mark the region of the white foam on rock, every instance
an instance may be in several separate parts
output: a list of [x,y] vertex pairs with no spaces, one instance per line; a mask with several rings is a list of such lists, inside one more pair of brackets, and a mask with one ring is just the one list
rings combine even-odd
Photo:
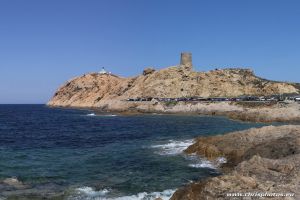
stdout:
[[172,190],[168,189],[161,192],[149,192],[151,193],[143,192],[139,193],[135,195],[117,197],[111,198],[113,197],[107,197],[107,194],[111,191],[107,189],[105,189],[97,191],[90,187],[80,187],[82,188],[77,188],[76,191],[78,192],[78,196],[69,198],[69,200],[153,200],[157,198],[160,198],[164,200],[169,200],[173,194],[176,190]]
[[210,161],[195,155],[192,155],[191,158],[193,158],[194,162],[195,160],[196,162],[197,163],[189,164],[190,167],[199,168],[209,168],[216,169],[221,165],[227,162],[226,158],[222,157],[220,157],[213,161]]
[[90,187],[84,186],[85,187],[81,187],[76,189],[78,196],[77,196],[73,198],[70,199],[79,200],[84,199],[88,200],[98,198],[105,197],[105,195],[109,193],[109,190],[107,189],[105,189],[97,191]]
[[161,198],[163,200],[169,200],[172,196],[174,194],[175,190],[165,190],[161,192],[153,192],[149,193],[145,192],[139,193],[137,195],[125,196],[116,198],[108,199],[106,200],[154,200],[158,198]]
[[[160,155],[164,155],[171,156],[182,154],[184,150],[194,143],[194,140],[185,140],[181,141],[175,140],[169,140],[168,143],[159,145],[152,145],[151,147],[158,150],[154,152]],[[191,162],[188,166],[196,168],[209,168],[214,169],[218,168],[221,164],[223,164],[227,162],[226,158],[222,157],[220,157],[213,161],[210,161],[206,159],[195,154],[190,154],[192,155],[183,155],[185,158]]]
[[191,164],[189,164],[190,167],[199,168],[210,168],[215,169],[215,166],[209,161],[205,160],[201,160],[199,163]]
[[161,155],[177,155],[183,153],[184,150],[189,146],[193,144],[193,140],[175,141],[177,140],[168,140],[170,141],[166,144],[158,145],[152,145],[151,147],[159,150],[155,152],[158,154]]
[[220,157],[216,159],[217,164],[219,165],[227,163],[227,159],[224,157]]

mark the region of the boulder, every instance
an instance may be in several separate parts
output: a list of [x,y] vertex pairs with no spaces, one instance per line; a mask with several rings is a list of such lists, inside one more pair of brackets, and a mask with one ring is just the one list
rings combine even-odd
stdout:
[[16,178],[7,178],[2,181],[0,183],[3,182],[1,183],[11,187],[18,189],[22,189],[26,188],[26,185],[25,185],[20,181]]
[[143,75],[145,76],[149,74],[153,74],[151,73],[155,72],[155,69],[148,67],[150,68],[145,68],[143,71]]
[[[300,135],[300,125],[287,125],[285,126],[270,126],[242,131],[216,136],[198,138],[195,143],[186,150],[187,153],[195,153],[201,156],[209,156],[206,158],[214,158],[220,151],[227,159],[229,162],[223,165],[222,170],[226,168],[227,172],[220,176],[192,183],[184,187],[177,190],[173,195],[171,200],[185,200],[204,199],[208,200],[254,199],[270,199],[266,197],[252,197],[244,198],[227,196],[231,193],[270,193],[290,193],[295,195],[291,197],[274,197],[271,199],[279,200],[286,199],[300,199],[300,147],[299,143]],[[217,149],[218,151],[212,150],[210,149]]]

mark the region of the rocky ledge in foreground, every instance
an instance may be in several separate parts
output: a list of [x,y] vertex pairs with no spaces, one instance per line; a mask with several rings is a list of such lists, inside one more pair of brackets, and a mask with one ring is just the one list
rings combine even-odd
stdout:
[[233,193],[246,193],[250,192],[255,193],[294,193],[294,197],[272,197],[271,199],[282,200],[283,199],[300,199],[300,125],[286,125],[284,126],[269,126],[261,128],[255,128],[243,131],[236,132],[228,134],[209,137],[201,137],[197,139],[195,143],[186,150],[186,153],[194,153],[212,160],[221,156],[226,157],[228,161],[223,167],[224,175],[193,183],[183,188],[177,190],[174,194],[171,200],[193,200],[197,199],[201,200],[232,199],[270,199],[266,197],[231,197],[226,195]]

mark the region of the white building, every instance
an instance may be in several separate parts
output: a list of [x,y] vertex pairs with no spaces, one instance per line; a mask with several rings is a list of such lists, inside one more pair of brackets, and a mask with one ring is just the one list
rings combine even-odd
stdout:
[[108,73],[103,66],[100,72],[99,70],[99,74],[108,74]]

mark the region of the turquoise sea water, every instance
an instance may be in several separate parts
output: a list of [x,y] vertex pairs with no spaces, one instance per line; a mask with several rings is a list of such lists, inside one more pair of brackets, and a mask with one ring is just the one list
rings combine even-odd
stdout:
[[43,105],[0,105],[0,180],[14,177],[26,185],[26,189],[17,189],[2,183],[0,187],[0,199],[10,197],[33,199],[40,199],[44,197],[62,199],[152,199],[157,196],[170,197],[176,188],[180,187],[189,182],[220,174],[212,164],[202,158],[182,154],[182,150],[192,143],[194,137],[219,134],[261,126],[264,124],[233,121],[223,117],[164,115],[153,114],[129,116],[121,116],[109,114],[103,115],[94,115],[90,110],[82,110],[49,108]]

